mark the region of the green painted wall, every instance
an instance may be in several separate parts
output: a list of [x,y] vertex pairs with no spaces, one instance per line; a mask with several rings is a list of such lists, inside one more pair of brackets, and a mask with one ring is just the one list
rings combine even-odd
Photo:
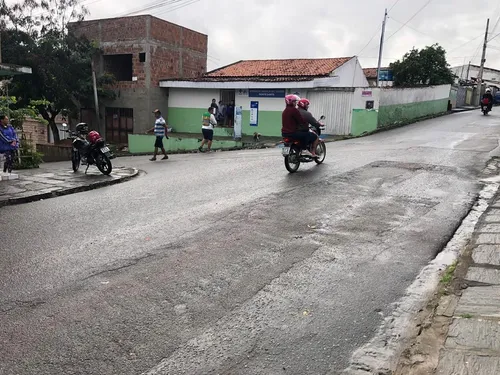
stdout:
[[[200,138],[177,138],[173,135],[169,135],[170,139],[164,139],[163,143],[167,152],[184,151],[192,151],[197,150],[201,143],[201,131],[200,134]],[[154,149],[155,135],[150,135],[128,134],[128,145],[130,153],[152,153]],[[231,140],[213,140],[212,149],[230,149],[242,147],[242,142],[238,142]]]
[[[242,114],[242,133],[245,135],[253,135],[254,132],[258,132],[264,136],[281,136],[281,111],[259,111],[258,126],[250,126],[250,110],[244,110]],[[176,133],[201,133],[201,120],[202,114],[206,110],[194,108],[175,108],[169,108],[167,117],[169,126],[173,128]],[[232,130],[220,128],[215,128],[214,136],[232,136]]]
[[434,114],[442,113],[447,111],[448,103],[448,98],[438,100],[403,104],[399,104],[387,106],[380,105],[378,117],[378,128],[381,128],[393,125],[408,123],[416,119]]
[[274,136],[281,137],[282,117],[282,111],[263,111],[259,110],[258,115],[258,126],[250,126],[250,110],[244,110],[242,114],[242,133],[245,135],[253,135],[256,131],[264,136]]
[[201,120],[202,116],[206,109],[196,108],[179,108],[175,107],[173,108],[169,108],[167,115],[168,125],[173,128],[175,132],[194,133],[201,133]]
[[358,136],[364,133],[372,132],[377,129],[378,119],[378,110],[354,109],[353,108],[352,119],[351,134],[354,136]]

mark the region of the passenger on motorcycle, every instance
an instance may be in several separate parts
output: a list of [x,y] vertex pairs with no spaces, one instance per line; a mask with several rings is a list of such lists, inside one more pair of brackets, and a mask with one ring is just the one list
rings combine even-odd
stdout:
[[483,95],[482,99],[488,99],[489,101],[488,106],[488,110],[490,111],[492,110],[493,102],[493,96],[490,88],[487,88],[484,95],[483,93]]
[[311,102],[307,99],[303,98],[298,101],[298,109],[302,117],[306,122],[309,125],[313,126],[316,130],[315,139],[312,145],[312,149],[315,152],[319,143],[319,137],[318,137],[321,132],[320,128],[322,124],[318,122],[308,110]]
[[288,138],[299,140],[303,149],[302,154],[308,156],[317,157],[314,150],[314,154],[307,150],[308,146],[316,140],[317,136],[313,133],[309,131],[308,125],[301,115],[297,108],[297,104],[300,99],[297,95],[291,95],[285,96],[286,107],[282,114],[282,136]]

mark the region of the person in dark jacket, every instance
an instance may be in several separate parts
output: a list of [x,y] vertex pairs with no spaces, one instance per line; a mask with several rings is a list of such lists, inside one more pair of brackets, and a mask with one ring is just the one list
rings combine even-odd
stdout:
[[492,110],[493,102],[493,96],[490,88],[487,88],[482,98],[484,99],[488,99],[489,100],[488,109],[490,111]]
[[311,153],[307,148],[310,144],[315,142],[317,137],[314,133],[310,132],[307,124],[296,107],[298,102],[301,99],[296,95],[291,95],[285,96],[286,107],[282,114],[282,136],[285,137],[295,139],[300,141],[303,148],[302,154],[313,157],[317,157],[315,153],[315,147]]
[[0,115],[0,154],[4,154],[5,158],[3,172],[11,173],[13,164],[15,151],[19,148],[19,141],[16,132],[14,128],[9,122],[9,118],[4,115]]
[[312,150],[316,151],[317,147],[319,143],[319,138],[318,136],[321,132],[320,127],[323,125],[317,121],[312,114],[308,111],[310,103],[309,99],[301,98],[298,103],[298,109],[301,115],[307,124],[313,126],[316,130],[315,139],[312,145]]

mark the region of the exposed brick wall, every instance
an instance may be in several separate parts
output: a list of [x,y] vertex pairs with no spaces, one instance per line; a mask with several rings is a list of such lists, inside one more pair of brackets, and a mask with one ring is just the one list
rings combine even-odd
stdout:
[[182,46],[184,49],[188,49],[196,51],[205,54],[207,53],[208,45],[208,36],[183,27],[182,34],[183,35],[182,42]]
[[104,55],[125,54],[132,54],[132,60],[133,72],[132,76],[137,77],[137,81],[123,81],[117,83],[117,88],[129,88],[146,87],[146,66],[147,62],[140,62],[139,53],[146,52],[146,45],[137,44],[133,43],[128,44],[124,43],[120,43],[119,45],[113,45],[107,44],[102,47]]
[[32,142],[33,146],[37,144],[49,144],[48,139],[47,130],[47,126],[43,124],[38,121],[31,119],[26,119],[23,124],[22,129],[25,137]]
[[179,60],[180,56],[180,52],[174,49],[166,47],[153,46],[151,49],[151,76],[152,86],[158,86],[160,80],[166,77],[181,77]]
[[151,17],[151,28],[150,39],[155,40],[161,43],[165,44],[169,44],[177,47],[181,47],[181,31],[183,27],[157,18],[155,17]]
[[147,39],[147,21],[150,16],[144,15],[145,16],[127,17],[105,19],[79,22],[71,24],[70,27],[76,35],[85,35],[88,39],[103,42],[127,41],[136,40]]
[[[182,50],[182,58],[183,78],[192,78],[197,77],[206,72],[207,64],[206,55],[202,55],[202,54],[190,51]],[[171,78],[169,77],[162,77],[165,78]]]

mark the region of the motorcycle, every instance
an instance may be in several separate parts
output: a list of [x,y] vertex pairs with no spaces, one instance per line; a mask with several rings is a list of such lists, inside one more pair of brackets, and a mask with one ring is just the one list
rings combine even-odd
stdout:
[[489,103],[489,99],[487,98],[483,98],[481,101],[481,110],[485,116],[490,112],[488,111],[490,111],[488,107]]
[[[316,151],[317,158],[305,155],[301,155],[303,148],[300,141],[289,138],[283,138],[284,147],[282,149],[282,154],[284,157],[285,166],[289,173],[295,173],[299,168],[301,163],[308,163],[313,161],[318,165],[323,163],[326,157],[326,146],[324,140],[320,138]],[[322,126],[318,128],[309,125],[309,131],[315,133],[319,137],[321,134],[321,130],[325,130],[323,123]],[[325,119],[325,115],[320,117],[320,122]]]
[[72,146],[72,167],[74,172],[78,171],[80,165],[87,165],[85,172],[86,174],[89,166],[95,164],[101,173],[108,176],[112,170],[112,166],[111,161],[114,157],[110,150],[98,132],[94,131],[89,132],[88,125],[84,123],[81,123],[76,126],[76,131],[69,136],[73,139]]

